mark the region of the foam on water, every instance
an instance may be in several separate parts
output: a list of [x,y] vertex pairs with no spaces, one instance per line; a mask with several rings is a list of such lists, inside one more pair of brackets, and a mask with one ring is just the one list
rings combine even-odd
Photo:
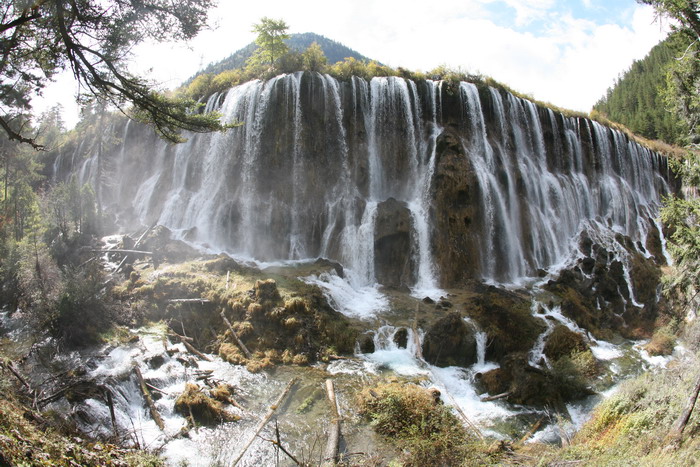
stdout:
[[381,313],[388,310],[389,304],[387,297],[380,292],[378,285],[353,286],[347,279],[339,277],[336,273],[323,273],[319,275],[314,275],[302,278],[305,282],[319,286],[328,300],[336,310],[350,317],[362,319],[370,319],[374,318]]

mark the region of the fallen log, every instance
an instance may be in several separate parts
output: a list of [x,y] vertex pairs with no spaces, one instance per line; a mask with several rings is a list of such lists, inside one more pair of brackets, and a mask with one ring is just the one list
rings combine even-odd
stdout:
[[119,439],[118,426],[117,426],[115,413],[112,394],[110,388],[105,388],[106,398],[110,414],[111,421],[114,433],[115,439]]
[[250,352],[234,331],[230,322],[226,317],[223,309],[220,314],[228,328],[230,333],[234,338],[236,342],[239,347],[243,352],[248,359],[253,358]]
[[246,443],[241,451],[231,464],[232,467],[235,467],[247,452],[253,442],[260,432],[270,420],[277,409],[282,403],[296,382],[296,378],[293,378],[287,385],[283,391],[278,397],[268,411],[265,416],[260,422],[254,431],[253,434]]
[[189,298],[187,299],[170,299],[169,298],[168,303],[198,303],[202,304],[206,303],[210,303],[210,300],[206,299],[193,298]]
[[139,384],[142,393],[147,404],[149,408],[150,413],[153,419],[162,432],[165,428],[163,420],[155,405],[151,396],[149,390],[138,365],[135,365],[134,368]]
[[512,394],[512,390],[507,392],[503,393],[497,395],[485,397],[480,399],[481,402],[488,402],[503,399],[508,397]]
[[331,406],[331,420],[329,430],[329,434],[326,447],[324,452],[323,467],[331,467],[335,465],[337,460],[340,435],[340,417],[339,410],[332,380],[328,378],[325,383],[327,396]]
[[153,255],[153,252],[147,251],[136,250],[120,249],[93,249],[92,252],[101,253],[117,253],[132,254]]
[[[420,342],[420,338],[417,327],[417,318],[416,318],[412,327],[413,333],[414,344],[415,348],[416,356],[419,360],[424,361],[424,359],[422,351],[422,347]],[[416,313],[418,313],[419,305],[418,304]]]
[[666,437],[666,441],[670,444],[677,444],[681,438],[684,430],[691,416],[698,397],[700,394],[700,374],[698,374],[694,387],[686,403],[684,410],[674,424]]
[[353,357],[349,357],[337,355],[328,355],[328,359],[331,360],[354,360],[354,358]]

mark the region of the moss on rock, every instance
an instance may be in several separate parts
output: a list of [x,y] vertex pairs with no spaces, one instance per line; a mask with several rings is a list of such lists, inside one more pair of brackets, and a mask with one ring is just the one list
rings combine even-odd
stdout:
[[187,383],[184,391],[177,399],[175,403],[175,411],[185,417],[192,417],[194,422],[208,426],[212,426],[223,422],[232,421],[237,421],[239,417],[226,411],[223,406],[222,403],[206,394],[201,388],[194,384]]
[[555,326],[545,342],[544,353],[550,360],[557,360],[563,357],[570,357],[573,353],[586,351],[589,347],[584,337],[580,334],[572,331],[565,326],[560,324]]
[[532,316],[530,300],[516,293],[490,286],[483,293],[476,297],[472,306],[467,309],[467,313],[476,320],[480,327],[488,336],[486,355],[487,360],[501,361],[506,355],[516,352],[525,352],[531,349],[539,336],[546,328],[541,320]]

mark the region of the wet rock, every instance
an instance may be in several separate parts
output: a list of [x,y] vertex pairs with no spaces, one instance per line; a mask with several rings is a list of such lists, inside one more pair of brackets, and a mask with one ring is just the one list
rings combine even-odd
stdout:
[[435,304],[435,301],[429,297],[425,296],[422,300],[423,303],[428,304]]
[[456,312],[451,312],[433,324],[425,334],[422,348],[424,357],[429,363],[442,367],[449,366],[470,366],[476,362],[476,342],[473,329],[465,323],[460,314]]
[[154,262],[162,260],[166,260],[172,262],[180,262],[195,258],[199,256],[199,252],[182,241],[178,240],[172,238],[172,232],[166,227],[159,225],[151,230],[142,241],[138,248],[147,251],[152,251],[154,254]]
[[528,363],[528,353],[511,353],[503,360],[501,368],[483,374],[478,383],[481,388],[486,389],[490,395],[508,393],[507,400],[512,403],[538,407],[548,407],[561,412],[566,412],[565,402],[578,399],[592,393],[583,380],[577,379],[571,375],[534,367]]
[[313,263],[316,265],[323,268],[331,269],[341,278],[345,278],[343,266],[340,263],[323,258],[319,258]]
[[414,259],[413,248],[413,236],[411,214],[406,203],[397,201],[392,197],[377,206],[374,237],[374,264],[377,281],[382,285],[393,288],[405,288],[415,283],[417,270]]
[[407,348],[408,340],[408,332],[407,328],[400,328],[394,333],[393,340],[396,345],[401,348]]
[[511,381],[509,377],[502,368],[497,368],[484,373],[478,373],[475,378],[477,387],[482,391],[492,395],[502,394],[509,391]]
[[365,354],[373,353],[375,350],[375,345],[374,340],[372,335],[368,334],[363,334],[360,338],[359,343],[360,351]]
[[158,368],[164,364],[165,362],[165,357],[161,354],[148,358],[146,361],[150,368],[154,368],[152,369]]

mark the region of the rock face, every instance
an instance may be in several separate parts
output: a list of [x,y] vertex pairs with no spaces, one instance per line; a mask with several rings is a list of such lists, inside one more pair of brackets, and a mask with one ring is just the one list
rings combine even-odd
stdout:
[[638,251],[639,246],[635,245],[629,237],[618,233],[613,241],[604,246],[593,240],[587,232],[583,232],[579,242],[579,249],[583,256],[575,266],[561,271],[556,279],[549,281],[546,288],[556,294],[561,300],[561,309],[564,314],[598,338],[610,339],[615,333],[627,338],[637,339],[650,337],[660,307],[665,306],[665,302],[659,292],[661,281],[661,270],[654,257],[648,258]]
[[405,202],[400,202],[390,197],[388,200],[378,204],[374,235],[374,263],[376,279],[380,283],[391,288],[406,289],[415,283],[417,269],[415,263],[415,257],[413,245],[413,237],[411,225],[411,214]]
[[473,329],[467,325],[459,313],[453,311],[436,322],[427,332],[424,337],[422,348],[424,359],[432,364],[443,367],[456,365],[466,367],[476,363],[476,343]]
[[449,129],[439,136],[436,143],[436,167],[431,189],[435,200],[434,207],[435,227],[433,240],[436,262],[440,267],[441,279],[448,284],[460,283],[475,277],[475,273],[480,270],[480,259],[478,237],[481,214],[477,180],[456,129]]

